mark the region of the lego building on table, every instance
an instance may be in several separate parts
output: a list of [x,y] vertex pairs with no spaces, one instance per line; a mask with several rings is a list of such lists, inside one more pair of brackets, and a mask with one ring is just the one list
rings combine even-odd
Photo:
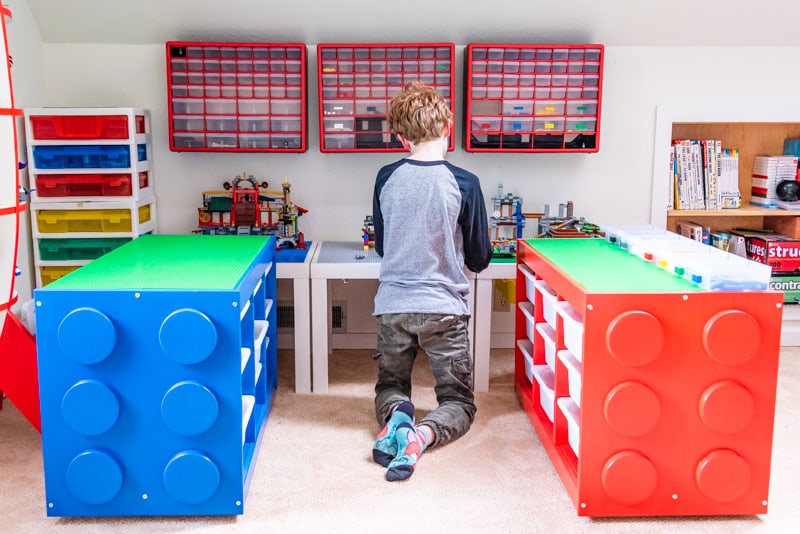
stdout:
[[520,242],[518,256],[515,373],[515,391],[578,512],[581,516],[730,515],[767,513],[771,450],[783,295],[774,291],[710,291],[600,239],[533,239]]
[[241,514],[277,381],[274,237],[245,236],[149,235],[138,238],[35,292],[45,485],[48,515],[60,516]]
[[299,218],[309,210],[296,205],[291,198],[291,185],[288,180],[284,180],[281,191],[271,191],[266,189],[268,183],[264,181],[260,182],[252,175],[243,173],[230,182],[224,182],[224,191],[203,191],[203,206],[198,209],[198,232],[207,235],[272,235],[276,237],[277,248],[307,248],[304,235],[299,229]]

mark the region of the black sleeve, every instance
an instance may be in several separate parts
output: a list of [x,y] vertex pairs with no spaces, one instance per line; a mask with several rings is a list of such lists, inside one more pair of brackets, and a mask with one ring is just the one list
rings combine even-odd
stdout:
[[488,267],[492,256],[492,248],[488,232],[488,218],[482,191],[477,176],[467,173],[461,177],[457,176],[462,196],[462,208],[459,220],[464,240],[465,265],[472,271],[477,273]]

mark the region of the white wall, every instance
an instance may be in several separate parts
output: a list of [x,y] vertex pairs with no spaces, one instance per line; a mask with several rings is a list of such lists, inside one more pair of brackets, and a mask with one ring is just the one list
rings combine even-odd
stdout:
[[[610,47],[606,49],[601,126],[600,151],[595,154],[470,154],[461,149],[462,133],[459,124],[457,150],[447,158],[476,172],[481,178],[487,202],[501,182],[507,191],[523,196],[525,211],[538,211],[545,205],[573,200],[576,214],[596,222],[631,223],[649,222],[656,105],[712,104],[735,107],[785,102],[788,107],[795,102],[798,77],[793,68],[800,48],[710,48]],[[293,200],[310,210],[300,222],[308,239],[359,239],[362,217],[371,211],[372,180],[378,167],[396,158],[397,154],[324,154],[319,152],[314,48],[309,46],[309,150],[303,154],[229,154],[175,153],[168,151],[168,135],[164,47],[149,45],[89,45],[45,44],[46,99],[31,105],[68,106],[139,106],[152,110],[153,150],[160,231],[165,232],[186,232],[194,228],[201,193],[245,170],[276,185],[286,177],[293,183]],[[460,111],[463,103],[460,86],[455,104]],[[457,58],[457,77],[462,79],[461,57]]]
[[[457,149],[448,158],[480,175],[487,202],[501,182],[506,190],[524,197],[524,211],[540,211],[546,202],[552,207],[572,199],[576,214],[598,223],[631,224],[650,222],[656,106],[709,105],[732,107],[795,104],[798,78],[795,67],[800,47],[606,47],[599,154],[470,154],[463,151],[460,119],[457,128]],[[40,100],[25,99],[28,106],[137,106],[152,110],[153,152],[160,232],[181,233],[194,229],[201,191],[215,187],[244,170],[275,185],[287,177],[293,185],[293,200],[310,211],[300,222],[308,240],[359,240],[362,218],[371,211],[372,184],[377,168],[396,158],[398,154],[327,154],[319,153],[315,48],[309,44],[308,86],[309,150],[303,154],[226,154],[172,153],[168,148],[165,51],[163,45],[45,44],[46,95]],[[456,112],[463,112],[463,43],[458,43]],[[478,33],[471,42],[482,41]]]
[[[16,108],[34,106],[46,100],[45,91],[45,70],[43,44],[38,27],[26,2],[5,3],[12,11],[13,19],[7,26],[7,36],[9,52],[13,56],[12,77],[12,85]],[[19,316],[22,303],[31,299],[35,279],[33,275],[33,256],[28,212],[21,216],[19,245],[17,263],[24,274],[16,278],[15,285],[20,300],[11,308]],[[18,154],[20,161],[26,161],[27,157],[24,136],[23,122],[21,118],[17,121],[18,135]],[[27,188],[28,176],[26,171],[21,171],[19,176]],[[4,240],[11,236],[0,236]]]

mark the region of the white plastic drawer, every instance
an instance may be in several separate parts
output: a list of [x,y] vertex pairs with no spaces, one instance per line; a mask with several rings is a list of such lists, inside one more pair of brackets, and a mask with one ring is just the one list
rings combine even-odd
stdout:
[[523,355],[524,362],[525,368],[525,373],[528,380],[531,384],[533,381],[533,347],[532,343],[528,340],[521,340],[523,339],[517,341],[517,345],[521,351]]
[[575,357],[578,361],[582,361],[584,332],[583,319],[574,307],[566,301],[561,301],[557,303],[556,311],[562,317],[564,345]]
[[331,100],[327,101],[323,101],[323,115],[352,115],[354,110],[354,102],[351,100]]
[[556,328],[556,307],[557,297],[556,293],[552,288],[545,280],[539,279],[540,280],[535,280],[534,285],[537,292],[541,294],[543,307],[542,310],[543,316],[545,320],[552,328]]
[[545,354],[545,359],[548,366],[553,370],[555,370],[556,351],[556,333],[554,328],[545,322],[535,324],[536,329],[541,336],[544,342]]

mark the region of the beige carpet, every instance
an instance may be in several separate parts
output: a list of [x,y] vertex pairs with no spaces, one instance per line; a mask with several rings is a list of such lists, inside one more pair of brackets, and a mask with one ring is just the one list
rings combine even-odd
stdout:
[[[504,533],[683,533],[796,532],[800,531],[800,465],[798,452],[800,411],[800,349],[784,349],[781,361],[773,453],[769,513],[761,516],[680,518],[592,519],[578,516],[514,394],[512,385],[513,351],[496,349],[492,354],[490,393],[477,394],[478,414],[471,432],[450,446],[425,452],[412,479],[399,484],[384,481],[384,469],[371,461],[371,444],[377,428],[373,415],[372,390],[374,375],[369,351],[336,351],[331,359],[329,395],[298,395],[293,392],[292,353],[281,351],[279,389],[269,420],[243,515],[223,517],[87,518],[48,518],[45,512],[40,436],[8,401],[0,412],[0,533],[67,532],[83,533],[276,532],[432,533],[473,532]],[[417,365],[414,400],[420,412],[434,407],[432,380],[423,355]]]

